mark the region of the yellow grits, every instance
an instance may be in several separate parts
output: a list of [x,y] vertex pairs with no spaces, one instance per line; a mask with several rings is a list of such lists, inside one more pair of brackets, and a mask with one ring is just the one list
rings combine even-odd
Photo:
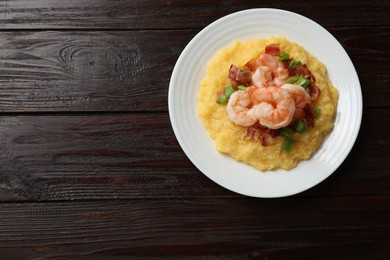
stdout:
[[[265,39],[260,39],[241,42],[237,41],[230,47],[220,50],[208,65],[207,72],[201,83],[201,88],[199,96],[198,113],[207,131],[214,141],[218,151],[229,155],[235,159],[251,165],[260,170],[269,170],[278,168],[289,169],[293,168],[302,160],[309,159],[318,148],[327,134],[332,130],[337,107],[338,93],[328,79],[325,66],[309,53],[305,51],[303,47],[282,37],[272,37]],[[247,131],[245,127],[237,126],[229,120],[226,109],[226,105],[216,103],[216,93],[221,89],[230,84],[228,78],[230,64],[242,67],[252,58],[256,58],[263,53],[266,44],[278,43],[281,51],[288,53],[293,58],[299,60],[306,65],[316,80],[316,85],[322,92],[314,102],[314,107],[321,108],[320,116],[315,119],[313,128],[294,137],[294,144],[291,151],[287,152],[282,149],[284,138],[276,136],[276,142],[269,146],[262,146],[259,141],[253,141],[246,138]]]

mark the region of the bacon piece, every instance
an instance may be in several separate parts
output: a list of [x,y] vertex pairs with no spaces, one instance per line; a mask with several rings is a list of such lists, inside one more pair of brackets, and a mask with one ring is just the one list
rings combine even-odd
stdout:
[[309,128],[315,127],[314,126],[314,115],[309,104],[306,104],[304,108],[303,107],[303,112],[302,117],[303,119],[306,123]]
[[275,139],[273,139],[279,135],[279,130],[277,129],[272,129],[264,128],[259,125],[254,125],[247,128],[246,138],[249,140],[254,141],[258,141],[260,142],[262,146],[267,146],[271,145],[275,143]]
[[248,61],[244,66],[250,70],[252,72],[253,72],[257,69],[258,65],[256,61],[256,59],[252,59]]
[[252,78],[251,72],[249,71],[243,71],[241,70],[238,75],[238,81],[244,84],[246,84],[250,82],[251,82]]
[[224,95],[224,89],[219,89],[216,94],[216,99],[217,99]]
[[268,131],[271,136],[272,137],[274,138],[280,135],[280,129],[268,129]]
[[229,76],[230,82],[233,87],[233,88],[237,90],[237,87],[242,84],[237,80],[240,69],[232,64],[230,67],[229,72]]
[[240,84],[246,84],[250,82],[252,80],[250,71],[242,70],[236,66],[232,64],[230,67],[229,72],[229,78],[236,82]]
[[263,146],[267,146],[271,145],[275,143],[275,136],[276,138],[279,134],[279,131],[275,129],[267,129],[266,131],[261,134],[260,138],[260,142]]
[[238,76],[238,74],[240,70],[239,68],[232,64],[231,65],[229,69],[229,78],[234,79],[232,80],[237,80]]
[[238,86],[243,85],[241,83],[236,81],[232,79],[230,79],[230,83],[234,90],[238,90]]
[[260,128],[255,126],[251,126],[247,128],[246,138],[252,141],[260,140],[259,139],[261,135],[261,131],[262,132]]
[[275,143],[275,139],[273,138],[272,137],[269,133],[265,132],[260,136],[260,142],[262,146],[267,146],[271,145]]
[[279,62],[279,63],[280,66],[278,66],[284,69],[288,69],[289,67],[289,63],[291,62],[291,58],[290,60],[280,61]]
[[311,101],[313,101],[317,99],[321,92],[319,88],[313,83],[311,84],[306,88],[308,89],[306,89],[309,94],[311,98]]
[[279,56],[280,54],[280,49],[278,44],[270,44],[266,46],[265,47],[265,53],[269,54],[273,56]]
[[305,78],[309,79],[312,83],[315,82],[315,79],[313,75],[307,67],[306,64],[302,64],[294,67],[289,66],[288,68],[290,77],[293,76],[303,75]]

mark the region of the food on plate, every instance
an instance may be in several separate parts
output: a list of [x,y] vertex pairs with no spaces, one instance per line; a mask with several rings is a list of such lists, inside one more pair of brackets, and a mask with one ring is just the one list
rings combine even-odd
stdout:
[[201,88],[199,96],[198,113],[206,130],[214,141],[218,151],[229,155],[235,159],[251,165],[260,170],[270,170],[279,168],[290,169],[296,166],[299,162],[310,158],[319,147],[328,133],[332,130],[337,109],[338,92],[328,79],[325,66],[302,47],[296,43],[288,40],[284,37],[272,37],[233,43],[232,46],[220,50],[213,59],[209,62],[206,74],[201,83]]

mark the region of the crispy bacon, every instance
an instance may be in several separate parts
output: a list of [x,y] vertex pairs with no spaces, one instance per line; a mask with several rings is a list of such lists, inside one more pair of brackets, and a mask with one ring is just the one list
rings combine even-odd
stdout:
[[306,89],[309,94],[311,98],[311,101],[313,101],[317,99],[321,92],[319,88],[313,83],[311,84],[306,88],[308,89]]
[[317,99],[321,92],[319,88],[315,85],[315,78],[308,68],[307,68],[306,64],[302,64],[294,67],[288,66],[288,69],[289,77],[295,76],[299,76],[301,75],[310,80],[311,82],[307,88],[306,89],[309,94],[311,98],[311,102]]
[[246,84],[250,82],[251,82],[252,78],[252,75],[250,71],[240,71],[240,73],[238,75],[238,81],[244,84]]
[[280,54],[280,49],[278,44],[270,44],[266,46],[265,47],[265,53],[269,54],[273,56],[279,56]]
[[283,65],[281,67],[284,69],[289,69],[289,63],[291,62],[291,58],[290,60],[281,61],[279,64]]
[[224,95],[224,89],[219,89],[216,94],[216,99],[217,99]]
[[275,143],[275,139],[279,134],[279,130],[277,129],[272,129],[264,128],[259,125],[254,125],[247,128],[246,138],[252,141],[258,141],[262,144],[260,145],[266,146],[271,145]]
[[259,139],[261,135],[261,131],[262,132],[260,128],[255,126],[256,125],[252,126],[251,126],[247,128],[246,138],[252,141],[260,140]]
[[240,70],[240,69],[232,64],[230,67],[229,72],[229,76],[230,82],[235,90],[238,86],[241,85],[241,82],[238,81],[238,74]]
[[294,67],[288,66],[289,74],[290,78],[292,76],[302,75],[306,78],[310,80],[312,83],[315,82],[315,79],[313,75],[307,67],[306,64],[302,64]]
[[309,128],[315,127],[314,126],[314,115],[309,104],[306,104],[303,110],[302,118],[306,123]]
[[257,69],[258,65],[255,58],[250,60],[244,65],[244,66],[250,70],[252,72],[253,72]]
[[280,135],[280,129],[268,129],[268,131],[271,136],[272,137],[274,138]]
[[250,71],[242,70],[236,66],[232,64],[230,67],[229,72],[229,78],[235,82],[239,84],[245,84],[249,83],[252,79],[252,76]]
[[275,143],[275,139],[273,138],[272,137],[269,133],[265,132],[260,136],[260,142],[262,146],[267,146],[271,145]]
[[238,86],[243,84],[241,84],[241,83],[232,79],[230,79],[230,83],[235,90],[238,90]]
[[237,80],[238,76],[238,74],[240,70],[239,68],[232,64],[231,65],[229,69],[229,78],[234,79],[232,80]]
[[279,131],[275,129],[267,129],[266,131],[261,134],[260,138],[260,142],[263,146],[267,146],[271,145],[275,143],[275,136],[276,138],[279,134]]

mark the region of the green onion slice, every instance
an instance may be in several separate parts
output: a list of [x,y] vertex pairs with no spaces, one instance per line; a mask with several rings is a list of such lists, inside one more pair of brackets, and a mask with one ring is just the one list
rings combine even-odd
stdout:
[[286,83],[293,84],[299,79],[299,76],[291,76],[293,77],[289,77],[286,81]]
[[234,88],[230,85],[224,88],[224,95],[228,98],[235,92]]
[[280,135],[286,138],[290,138],[292,139],[294,132],[291,128],[285,127],[280,130]]
[[314,118],[319,118],[319,117],[321,113],[321,109],[317,107],[316,107],[314,111]]
[[311,82],[310,80],[301,75],[299,76],[295,76],[289,77],[286,81],[286,83],[297,85],[301,86],[306,89],[310,84]]
[[224,94],[217,98],[216,102],[220,104],[225,104],[233,93],[235,92],[235,89],[230,85],[226,87],[222,90],[224,90]]
[[279,57],[279,61],[283,61],[291,59],[290,58],[289,54],[285,52],[281,52],[280,56]]
[[306,89],[311,83],[311,81],[310,80],[303,77],[301,77],[305,79],[304,83],[301,85],[302,87]]
[[243,85],[239,85],[237,88],[240,90],[245,91],[247,88],[247,86]]
[[215,101],[220,104],[224,104],[228,101],[228,97],[226,95],[222,95]]
[[288,152],[290,152],[292,150],[294,142],[292,138],[285,138],[283,146],[283,149]]
[[289,65],[290,67],[294,67],[302,64],[302,62],[298,60],[293,59],[290,63]]
[[306,89],[307,87],[311,82],[311,81],[302,76],[300,76],[296,82],[293,84],[301,86]]
[[293,138],[294,132],[291,128],[285,127],[280,130],[280,137],[281,135],[284,139],[283,150],[287,151],[288,152],[292,150],[293,144],[294,143]]
[[307,129],[308,131],[308,126],[305,121],[301,120],[298,120],[297,122],[296,120],[295,127],[298,133],[302,133],[306,131]]

